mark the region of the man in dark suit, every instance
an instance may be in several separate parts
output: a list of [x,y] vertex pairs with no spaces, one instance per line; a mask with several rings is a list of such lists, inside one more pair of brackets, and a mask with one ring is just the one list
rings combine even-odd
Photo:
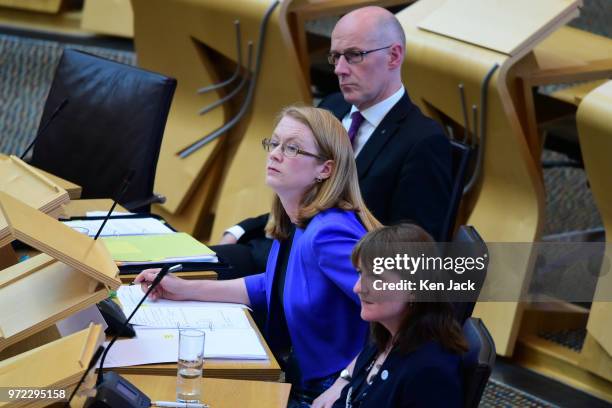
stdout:
[[[402,221],[411,221],[421,226],[433,236],[439,238],[449,202],[451,187],[451,148],[439,125],[421,113],[417,106],[411,102],[401,80],[401,67],[405,53],[405,35],[400,24],[393,14],[381,7],[365,7],[349,13],[340,19],[332,33],[329,62],[334,65],[341,91],[324,99],[318,107],[330,110],[343,124],[348,132],[354,147],[361,191],[365,202],[374,215],[384,224],[392,224]],[[221,243],[239,243],[248,245],[257,266],[247,272],[260,272],[265,264],[269,245],[262,230],[268,220],[266,215],[248,219],[226,231]],[[216,251],[234,260],[233,249],[216,246]],[[237,269],[248,268],[241,262],[236,262]]]

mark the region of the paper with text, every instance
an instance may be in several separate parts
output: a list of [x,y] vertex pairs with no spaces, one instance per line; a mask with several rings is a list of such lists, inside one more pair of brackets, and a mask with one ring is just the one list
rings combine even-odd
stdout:
[[[107,368],[160,363],[176,363],[178,354],[178,329],[148,329],[136,328],[137,337],[130,339],[118,340],[113,346],[106,357],[105,364]],[[205,330],[205,349],[204,356],[206,360],[212,358],[219,359],[266,360],[267,355],[255,332],[251,330],[225,330],[215,331]],[[203,369],[206,370],[206,362]]]
[[[213,302],[189,301],[178,301],[163,299],[152,300],[147,299],[143,302],[143,306],[152,307],[195,307],[199,308],[208,307],[212,307],[216,308],[220,307],[229,308],[248,309],[248,307],[242,304],[235,303]],[[126,315],[128,317],[145,294],[140,285],[121,285],[117,291],[117,296]]]
[[[171,234],[175,232],[158,219],[152,218],[145,218],[135,217],[131,218],[109,219],[105,225],[100,235],[103,237],[112,236],[135,235],[158,234]],[[62,222],[72,228],[76,227],[86,229],[89,236],[95,236],[104,220],[71,220]]]

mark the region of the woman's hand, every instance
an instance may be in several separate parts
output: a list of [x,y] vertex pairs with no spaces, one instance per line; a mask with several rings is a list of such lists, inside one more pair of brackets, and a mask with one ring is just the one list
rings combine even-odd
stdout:
[[[150,299],[154,300],[162,298],[173,300],[185,300],[189,298],[188,291],[189,285],[188,281],[177,277],[171,274],[167,274],[153,290],[149,295]],[[140,284],[142,289],[145,294],[161,269],[157,268],[158,269],[147,269],[142,271],[134,280],[134,284]]]
[[342,390],[348,383],[347,381],[339,377],[330,388],[329,388],[313,401],[311,408],[331,408],[335,401],[340,397]]

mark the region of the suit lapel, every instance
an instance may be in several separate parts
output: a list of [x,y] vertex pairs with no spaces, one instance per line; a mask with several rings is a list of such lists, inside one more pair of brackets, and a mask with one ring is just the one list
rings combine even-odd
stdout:
[[351,109],[352,105],[346,102],[345,102],[343,98],[342,101],[334,106],[329,108],[336,118],[342,122],[342,121]]
[[375,130],[357,157],[356,162],[359,179],[362,179],[391,137],[395,135],[401,122],[414,107],[408,96],[406,91],[403,96],[393,107],[387,114]]

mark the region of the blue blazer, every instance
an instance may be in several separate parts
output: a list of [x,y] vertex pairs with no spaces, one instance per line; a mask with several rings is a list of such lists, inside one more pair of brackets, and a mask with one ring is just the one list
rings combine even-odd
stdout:
[[[354,212],[337,209],[329,209],[314,216],[305,229],[296,228],[286,270],[283,303],[290,339],[304,381],[322,378],[338,372],[346,367],[364,346],[369,326],[360,318],[360,301],[352,291],[358,275],[350,260],[353,247],[366,231]],[[245,277],[246,287],[252,307],[259,309],[270,305],[273,281],[280,244],[275,239],[269,256],[265,273]],[[279,333],[267,333],[267,339]]]
[[344,408],[348,406],[355,408],[412,408],[416,407],[431,408],[459,408],[463,406],[463,395],[461,365],[461,356],[450,352],[444,349],[436,342],[432,341],[424,344],[416,350],[405,355],[394,350],[390,353],[374,378],[372,384],[367,388],[363,396],[353,395],[352,405],[347,404],[347,394],[352,387],[352,395],[367,375],[367,370],[377,353],[376,347],[371,344],[364,349],[357,359],[353,373],[353,379],[344,387],[338,400],[334,403],[333,408]]

